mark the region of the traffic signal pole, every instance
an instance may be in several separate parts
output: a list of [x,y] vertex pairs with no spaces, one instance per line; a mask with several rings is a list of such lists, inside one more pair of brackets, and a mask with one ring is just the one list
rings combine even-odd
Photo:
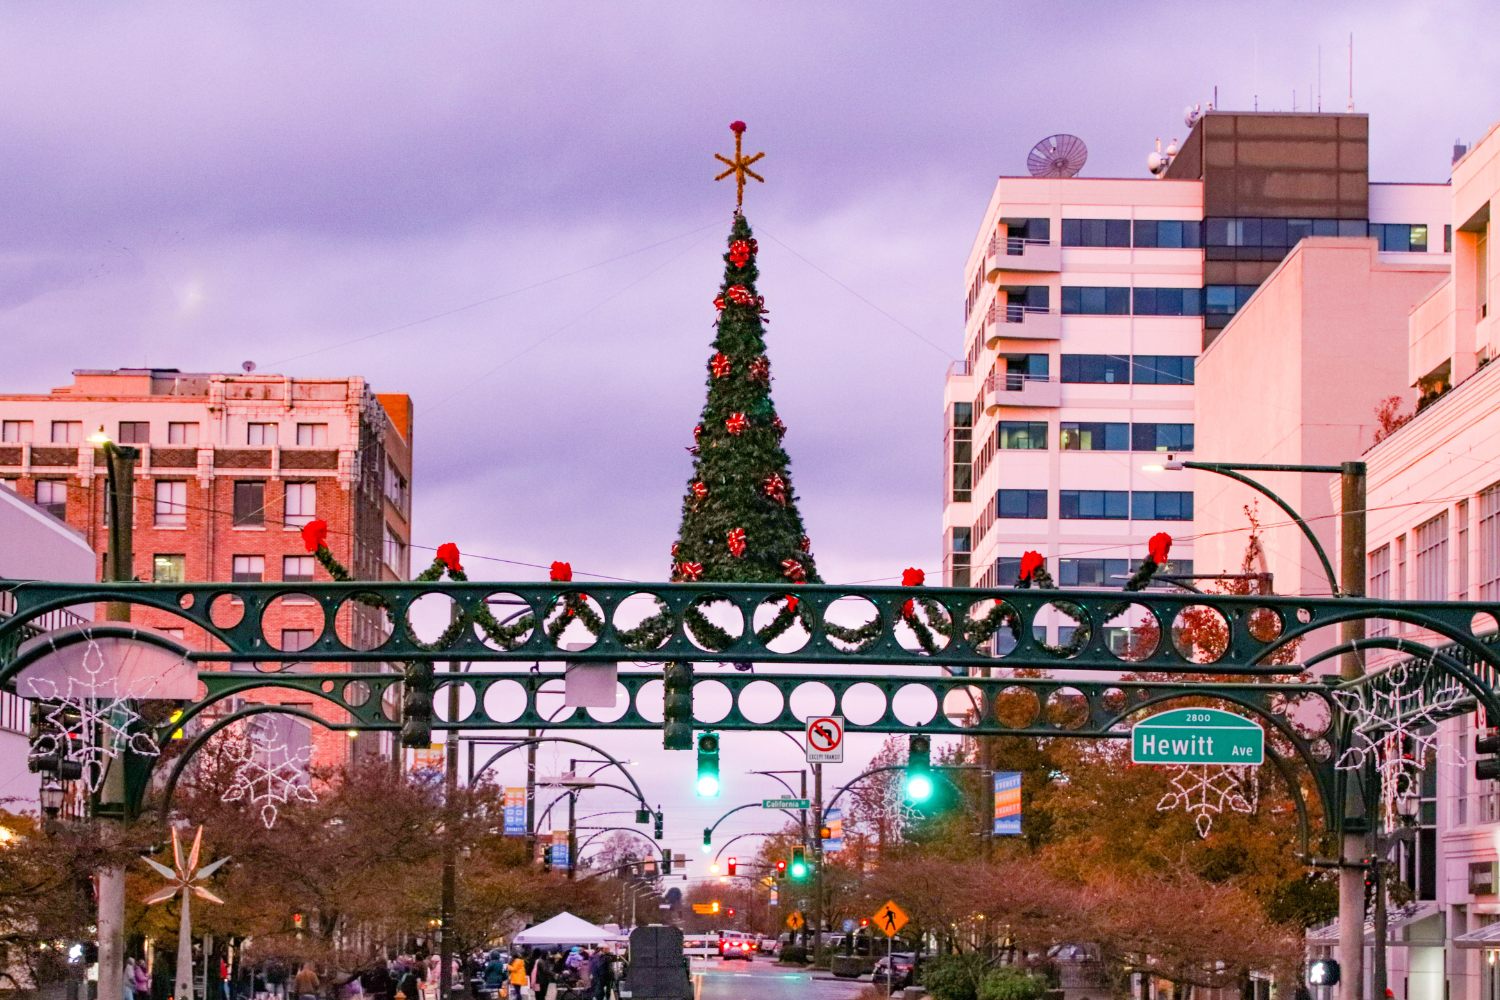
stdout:
[[813,920],[814,928],[814,968],[821,966],[823,947],[824,907],[823,882],[823,843],[821,831],[823,821],[822,788],[823,765],[819,763],[813,764],[815,787],[813,803],[814,807],[814,816],[818,818],[818,823],[812,831],[812,853],[814,860],[813,884],[814,890]]
[[[1359,816],[1364,823],[1347,826],[1343,836],[1339,888],[1339,958],[1341,967],[1340,1000],[1363,1000],[1364,964],[1365,871],[1362,863],[1373,827],[1364,803],[1369,801],[1362,788],[1352,787],[1345,797],[1345,816]],[[1364,463],[1352,462],[1341,466],[1339,589],[1344,596],[1363,595],[1366,548],[1366,487]],[[1375,934],[1375,1000],[1384,998],[1384,967],[1385,951],[1383,935]],[[1364,673],[1360,655],[1350,652],[1342,657],[1341,676],[1345,681],[1356,679]],[[1341,624],[1341,640],[1347,642],[1365,637],[1365,622],[1356,617]],[[1350,785],[1358,786],[1354,772],[1349,773]]]

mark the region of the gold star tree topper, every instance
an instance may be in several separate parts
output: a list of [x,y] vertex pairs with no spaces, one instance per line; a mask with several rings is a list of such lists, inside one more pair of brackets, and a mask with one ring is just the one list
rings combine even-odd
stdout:
[[742,152],[742,138],[747,125],[742,121],[735,121],[729,125],[735,136],[735,151],[733,160],[717,152],[714,157],[728,167],[715,178],[717,182],[733,175],[736,180],[737,197],[736,206],[737,211],[742,207],[744,191],[747,177],[764,184],[764,178],[749,168],[765,156],[761,151],[747,158]]

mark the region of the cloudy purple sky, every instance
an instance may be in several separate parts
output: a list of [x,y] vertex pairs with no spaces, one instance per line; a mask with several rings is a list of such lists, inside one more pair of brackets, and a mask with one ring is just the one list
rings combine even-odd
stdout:
[[[949,357],[961,352],[962,263],[997,173],[1023,173],[1027,147],[1050,132],[1076,132],[1090,144],[1086,176],[1140,176],[1153,139],[1183,135],[1182,106],[1218,93],[1224,109],[1305,107],[1322,48],[1324,108],[1344,107],[1347,34],[1355,32],[1357,108],[1371,115],[1373,179],[1443,181],[1454,138],[1475,139],[1500,115],[1493,2],[1429,4],[1306,3],[894,3],[202,4],[144,9],[77,4],[11,5],[0,11],[0,391],[40,391],[68,381],[71,368],[129,366],[234,371],[243,360],[296,376],[364,374],[379,390],[411,393],[417,409],[416,542],[457,541],[466,552],[634,578],[662,577],[688,464],[732,191],[711,181],[731,118],[746,119],[769,182],[749,192],[747,210],[760,238],[777,401],[821,572],[832,582],[891,577],[906,565],[939,567],[941,383]],[[475,560],[476,576],[536,574]]]

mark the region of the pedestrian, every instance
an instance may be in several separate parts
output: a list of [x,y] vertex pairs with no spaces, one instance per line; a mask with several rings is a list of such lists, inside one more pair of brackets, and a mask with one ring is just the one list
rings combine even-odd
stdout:
[[311,963],[304,963],[294,978],[293,983],[293,992],[298,1000],[316,1000],[320,989],[320,981]]
[[125,959],[122,981],[122,991],[124,1000],[135,1000],[135,983],[136,979],[135,970],[136,966],[133,956]]
[[[529,979],[524,958],[518,949],[511,961],[508,969],[509,995],[508,1000],[524,1000],[522,994],[524,989],[529,987]],[[493,954],[498,956],[498,951]]]
[[484,965],[482,974],[484,987],[486,991],[498,994],[503,991],[507,982],[509,971],[503,960],[499,949],[492,949]]
[[151,977],[145,959],[140,959],[135,963],[133,988],[137,1000],[148,1000],[151,994]]
[[361,985],[366,996],[373,1000],[392,1000],[392,980],[388,964],[382,956],[377,958],[361,976]]
[[612,969],[612,957],[607,947],[600,947],[590,959],[589,970],[592,1000],[607,1000],[608,993],[610,988],[610,977]]
[[555,978],[556,967],[549,956],[540,950],[533,969],[532,982],[535,1000],[551,1000],[550,991]]

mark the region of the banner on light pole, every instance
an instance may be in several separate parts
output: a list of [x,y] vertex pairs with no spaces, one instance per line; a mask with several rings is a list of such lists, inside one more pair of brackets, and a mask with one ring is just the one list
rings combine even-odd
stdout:
[[994,807],[993,834],[999,836],[1019,836],[1022,832],[1021,824],[1022,818],[1022,775],[1018,772],[994,772]]
[[526,822],[526,787],[506,787],[504,792],[503,831],[505,836],[522,836],[528,833]]

